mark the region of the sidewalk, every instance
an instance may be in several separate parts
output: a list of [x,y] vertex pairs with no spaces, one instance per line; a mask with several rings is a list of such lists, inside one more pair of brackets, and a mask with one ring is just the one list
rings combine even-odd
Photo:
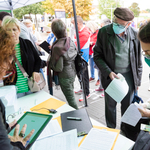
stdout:
[[[96,92],[95,89],[99,87],[95,85],[97,78],[97,70],[95,70],[95,77],[96,75],[95,81],[90,83],[90,98],[87,99],[88,105],[88,107],[86,108],[90,117],[103,124],[106,125],[105,118],[105,105],[104,98],[99,97],[101,96],[99,95],[103,93],[104,92]],[[142,57],[143,63],[143,73],[141,86],[139,89],[138,93],[141,98],[145,101],[149,99],[150,97],[150,91],[148,91],[149,83],[149,77],[150,69],[146,63],[145,63],[143,58]],[[60,88],[60,86],[57,90],[55,86],[53,87],[54,91],[54,96],[63,101],[67,102],[65,99],[65,97],[62,92]],[[117,129],[120,129],[121,111],[120,113],[120,104],[117,104]],[[79,108],[81,108],[85,105],[84,104],[83,102],[79,102],[79,98],[82,96],[80,95],[75,94],[76,101]],[[76,79],[74,85],[75,90],[80,88],[80,85],[78,80],[76,76]],[[48,34],[44,33],[40,33],[41,37],[42,37],[43,41],[47,39]],[[48,91],[49,93],[47,85],[44,89],[47,93]],[[46,76],[46,71],[45,72],[45,78]],[[90,71],[89,73],[89,78],[90,76]],[[44,69],[46,70],[46,68]]]

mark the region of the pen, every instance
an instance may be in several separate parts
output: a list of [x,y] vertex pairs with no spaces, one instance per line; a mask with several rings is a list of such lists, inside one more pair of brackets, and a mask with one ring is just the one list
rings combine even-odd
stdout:
[[74,120],[81,121],[83,119],[76,117],[67,117],[68,120]]

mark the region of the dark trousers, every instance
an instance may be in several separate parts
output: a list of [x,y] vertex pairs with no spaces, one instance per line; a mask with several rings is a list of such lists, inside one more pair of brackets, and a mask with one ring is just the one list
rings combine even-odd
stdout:
[[[149,123],[150,119],[145,117],[142,117],[139,121],[135,127],[132,126],[125,123],[122,123],[123,127],[122,125],[122,130],[127,138],[128,138],[134,141],[136,140],[140,131],[140,128],[141,124],[145,124],[149,125]],[[132,114],[135,115],[137,114]]]
[[[113,99],[105,92],[105,116],[107,127],[114,128],[116,127],[116,108],[117,102]],[[133,99],[134,93],[135,88],[134,87],[133,77],[131,71],[130,72],[124,73],[121,74],[125,77],[125,78],[129,87],[129,90],[127,94],[123,100],[121,102],[121,116],[122,116],[128,107],[131,103]]]
[[[87,66],[83,74],[83,81],[85,86],[85,90],[86,96],[88,96],[90,92],[89,89],[89,77],[88,68]],[[81,84],[82,80],[81,82],[80,77],[79,78],[78,76],[81,87],[82,90],[82,82]]]

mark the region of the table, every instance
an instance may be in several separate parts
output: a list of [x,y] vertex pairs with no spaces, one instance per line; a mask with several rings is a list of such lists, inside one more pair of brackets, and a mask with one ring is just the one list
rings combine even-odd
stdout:
[[[54,97],[48,93],[44,91],[42,91],[29,95],[25,96],[21,98],[17,99],[16,104],[21,108],[22,112],[22,113],[16,116],[15,118],[18,119],[23,115],[23,112],[28,110],[32,107],[48,99],[53,97],[53,98],[57,99],[58,98]],[[119,135],[117,141],[115,145],[114,150],[129,150],[133,147],[134,143],[134,142],[120,134]],[[69,111],[76,110],[67,104],[64,104],[64,105],[57,109],[57,113],[56,114],[52,114],[53,116],[53,118],[55,118],[59,116],[60,116],[61,113]],[[90,117],[92,124],[93,125],[100,126],[104,126],[104,125],[91,118]]]

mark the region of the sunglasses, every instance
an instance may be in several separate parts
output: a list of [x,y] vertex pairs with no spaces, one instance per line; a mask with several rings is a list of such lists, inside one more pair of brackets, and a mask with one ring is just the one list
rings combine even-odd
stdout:
[[13,69],[14,70],[8,71],[7,71],[5,76],[3,76],[3,78],[7,78],[11,76],[17,72]]

